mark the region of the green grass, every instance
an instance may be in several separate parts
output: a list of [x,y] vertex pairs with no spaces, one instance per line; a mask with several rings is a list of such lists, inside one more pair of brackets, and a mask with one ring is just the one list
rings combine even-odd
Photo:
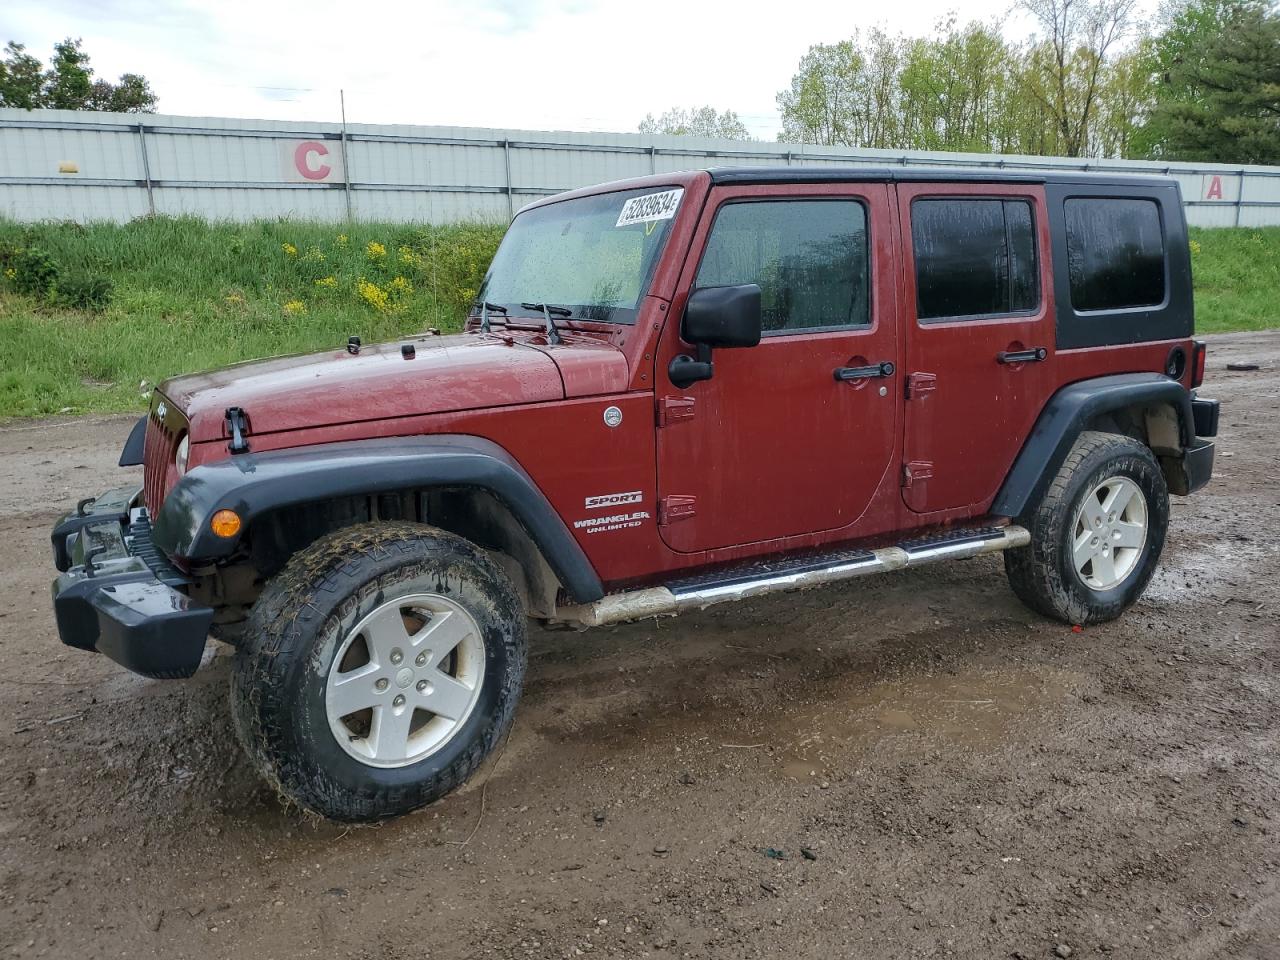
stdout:
[[142,410],[148,387],[171,375],[216,367],[243,359],[341,347],[352,334],[372,343],[435,327],[447,332],[458,329],[503,231],[501,225],[471,224],[437,228],[378,224],[326,225],[280,221],[239,225],[164,218],[125,224],[52,224],[27,227],[0,221],[0,268],[14,265],[16,249],[42,249],[58,267],[60,277],[106,276],[114,286],[111,303],[102,313],[68,309],[51,300],[17,293],[18,278],[0,276],[0,417]]
[[1280,327],[1280,227],[1261,228],[1191,229],[1192,263],[1195,294],[1197,332],[1206,333],[1258,330]]
[[[174,374],[211,368],[249,358],[340,347],[353,333],[372,343],[433,327],[457,330],[503,231],[501,225],[471,224],[437,228],[365,223],[345,226],[285,221],[214,225],[194,218],[159,218],[118,225],[41,224],[30,228],[0,220],[0,267],[11,266],[17,249],[43,249],[64,277],[106,277],[115,287],[110,305],[104,312],[79,311],[17,292],[16,278],[0,278],[0,417],[143,410],[148,387]],[[1199,332],[1280,328],[1280,228],[1192,230]]]

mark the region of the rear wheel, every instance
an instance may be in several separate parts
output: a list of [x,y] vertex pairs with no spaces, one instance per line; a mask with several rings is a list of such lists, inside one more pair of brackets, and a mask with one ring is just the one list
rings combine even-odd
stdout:
[[261,772],[283,795],[309,810],[335,820],[372,821],[401,814],[434,800],[466,780],[510,725],[524,674],[526,653],[523,611],[510,581],[478,548],[461,538],[420,524],[380,523],[349,528],[328,535],[294,557],[257,600],[232,675],[232,703],[241,740]]
[[1005,552],[1006,571],[1014,592],[1032,609],[1061,621],[1081,625],[1115,619],[1141,595],[1154,572],[1164,544],[1169,516],[1168,491],[1163,473],[1149,448],[1130,437],[1090,431],[1082,433],[1039,503],[1020,520],[1032,533],[1029,546]]

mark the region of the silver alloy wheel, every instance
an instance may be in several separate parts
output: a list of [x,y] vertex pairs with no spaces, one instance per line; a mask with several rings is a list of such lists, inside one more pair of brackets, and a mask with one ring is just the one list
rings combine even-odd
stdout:
[[485,666],[484,642],[476,621],[462,606],[438,594],[415,594],[386,601],[368,614],[346,635],[330,667],[325,694],[326,714],[335,739],[347,753],[364,764],[380,767],[399,767],[420,761],[441,748],[462,726],[474,710],[483,683]]
[[1146,543],[1148,530],[1148,510],[1145,496],[1135,482],[1126,477],[1113,477],[1100,482],[1084,498],[1075,516],[1072,545],[1074,566],[1082,582],[1093,590],[1108,590],[1123,582],[1136,568]]

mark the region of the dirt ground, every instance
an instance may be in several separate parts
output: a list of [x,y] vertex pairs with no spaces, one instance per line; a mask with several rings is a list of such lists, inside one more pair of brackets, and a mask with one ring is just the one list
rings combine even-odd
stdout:
[[[227,706],[228,659],[221,653],[190,682],[153,682],[58,643],[50,612],[48,527],[77,498],[115,484],[128,419],[78,419],[0,426],[0,778],[0,949],[4,956],[293,958],[826,957],[1077,957],[1280,958],[1280,416],[1280,332],[1212,338],[1208,393],[1224,400],[1217,473],[1207,492],[1176,505],[1165,561],[1146,597],[1122,621],[1077,633],[1025,611],[1007,590],[999,558],[988,557],[590,633],[534,633],[527,691],[506,749],[461,791],[418,814],[369,830],[304,821],[261,787],[236,748]],[[1226,361],[1257,361],[1259,372],[1226,372]]]

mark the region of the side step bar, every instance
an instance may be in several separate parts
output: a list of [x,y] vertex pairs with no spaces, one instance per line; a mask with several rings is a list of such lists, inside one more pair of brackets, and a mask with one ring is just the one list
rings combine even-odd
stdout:
[[652,617],[672,615],[730,600],[738,600],[770,593],[812,587],[866,575],[918,566],[946,559],[960,559],[1028,545],[1031,534],[1019,525],[1002,527],[959,531],[879,549],[846,551],[821,557],[753,564],[725,572],[673,581],[663,586],[608,595],[593,603],[558,608],[555,619],[592,627]]

